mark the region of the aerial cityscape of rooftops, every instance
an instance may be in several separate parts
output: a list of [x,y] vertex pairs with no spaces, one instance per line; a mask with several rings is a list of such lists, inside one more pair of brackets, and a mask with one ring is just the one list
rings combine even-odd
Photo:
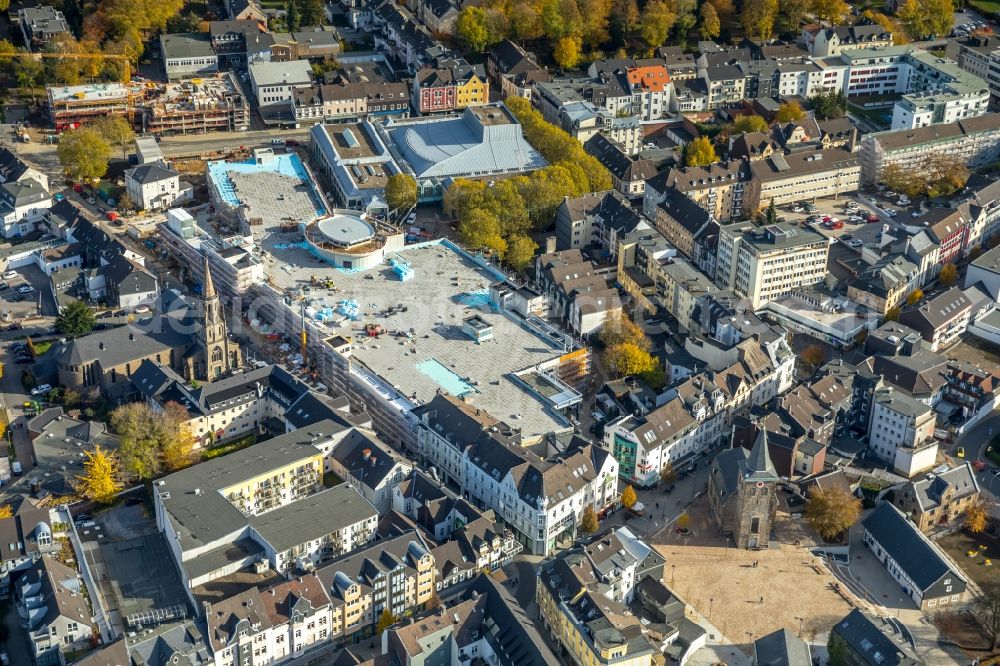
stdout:
[[0,12],[0,432],[8,439],[0,461],[0,666],[553,666],[919,666],[1000,664],[1000,5],[990,0],[851,0],[216,0],[184,2],[10,0]]

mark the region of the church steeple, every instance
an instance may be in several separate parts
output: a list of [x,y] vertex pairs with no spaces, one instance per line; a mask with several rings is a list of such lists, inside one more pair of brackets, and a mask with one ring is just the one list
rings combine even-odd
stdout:
[[214,286],[211,275],[209,261],[207,254],[204,257],[204,277],[202,295],[203,300],[207,301],[216,297]]
[[778,476],[769,455],[768,448],[766,429],[762,423],[757,423],[758,435],[746,461],[745,478],[750,481],[770,481],[777,480]]

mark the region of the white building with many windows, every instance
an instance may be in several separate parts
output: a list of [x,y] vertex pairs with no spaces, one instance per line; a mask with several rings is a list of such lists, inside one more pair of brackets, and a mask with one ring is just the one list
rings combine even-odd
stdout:
[[878,458],[893,465],[895,473],[909,478],[932,467],[935,463],[938,447],[933,435],[936,415],[931,407],[891,387],[885,387],[875,391],[868,430],[869,450]]

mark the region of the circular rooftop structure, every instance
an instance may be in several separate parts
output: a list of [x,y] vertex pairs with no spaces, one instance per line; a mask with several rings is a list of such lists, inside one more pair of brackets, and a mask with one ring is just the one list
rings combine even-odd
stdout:
[[317,238],[316,241],[324,240],[331,245],[342,248],[350,248],[371,241],[375,234],[375,228],[359,216],[354,214],[335,212],[334,214],[316,221],[316,230],[323,239]]
[[386,252],[401,249],[404,242],[403,234],[397,232],[387,233],[365,219],[365,213],[353,210],[339,209],[304,226],[303,233],[311,251],[322,260],[338,268],[352,270],[364,270],[380,265],[385,261]]

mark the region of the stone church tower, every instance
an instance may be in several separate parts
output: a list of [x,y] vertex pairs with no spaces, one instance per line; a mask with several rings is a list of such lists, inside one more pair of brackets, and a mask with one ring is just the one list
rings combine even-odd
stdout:
[[761,423],[757,438],[745,462],[737,490],[735,523],[733,533],[737,547],[750,549],[767,548],[774,522],[777,503],[776,489],[780,479],[769,456],[766,431]]
[[204,262],[204,275],[202,299],[203,312],[201,329],[198,333],[197,344],[191,359],[192,363],[189,367],[191,378],[211,381],[239,367],[239,346],[229,338],[223,306],[215,290],[210,271],[207,255]]

